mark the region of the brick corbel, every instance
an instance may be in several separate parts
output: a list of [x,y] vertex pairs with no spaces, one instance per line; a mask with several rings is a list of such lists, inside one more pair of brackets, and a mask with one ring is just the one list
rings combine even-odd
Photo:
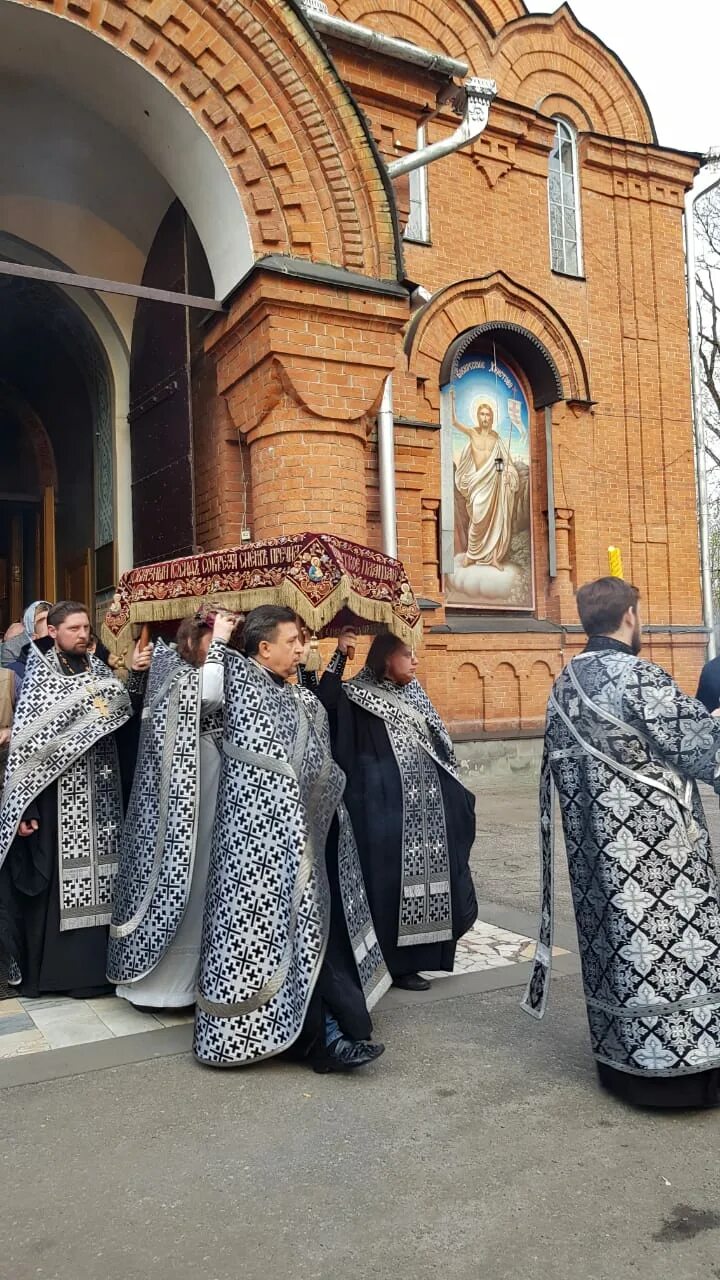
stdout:
[[285,396],[300,408],[303,430],[335,431],[366,436],[368,418],[378,406],[384,381],[396,365],[407,318],[407,299],[370,290],[344,289],[257,270],[233,302],[227,315],[215,322],[206,339],[206,349],[216,362],[219,394],[224,396],[236,427],[252,441],[282,429],[272,412]]

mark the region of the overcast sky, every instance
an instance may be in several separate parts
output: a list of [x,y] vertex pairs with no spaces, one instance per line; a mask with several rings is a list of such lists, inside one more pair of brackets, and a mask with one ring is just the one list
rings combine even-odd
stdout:
[[[571,0],[571,7],[581,23],[592,31],[619,56],[640,86],[649,104],[660,144],[704,153],[711,146],[720,146],[720,0],[612,0]],[[525,0],[530,12],[547,12],[559,7],[550,0]]]

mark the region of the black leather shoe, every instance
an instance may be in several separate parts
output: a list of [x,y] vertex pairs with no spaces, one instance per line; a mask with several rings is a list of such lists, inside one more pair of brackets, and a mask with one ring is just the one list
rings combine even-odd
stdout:
[[431,986],[431,982],[427,979],[422,977],[419,973],[413,973],[402,975],[393,979],[393,986],[406,990],[422,992],[430,990]]
[[321,1055],[314,1061],[313,1068],[316,1073],[323,1074],[335,1072],[348,1072],[373,1062],[383,1053],[385,1048],[384,1044],[350,1040],[345,1037],[340,1037],[324,1048]]

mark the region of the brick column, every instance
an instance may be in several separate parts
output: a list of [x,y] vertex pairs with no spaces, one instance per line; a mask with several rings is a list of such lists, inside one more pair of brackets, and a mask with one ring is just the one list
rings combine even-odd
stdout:
[[571,537],[574,512],[571,508],[555,507],[556,560],[556,578],[550,583],[548,599],[548,614],[554,621],[564,623],[576,621],[576,614],[572,576],[572,560]]
[[224,319],[216,322],[206,342],[206,353],[216,363],[218,392],[225,400],[232,425],[249,446],[252,537],[261,539],[313,528],[367,541],[366,475],[366,440],[381,396],[384,379],[395,365],[407,316],[407,298],[392,286],[367,288],[308,282],[258,266]]

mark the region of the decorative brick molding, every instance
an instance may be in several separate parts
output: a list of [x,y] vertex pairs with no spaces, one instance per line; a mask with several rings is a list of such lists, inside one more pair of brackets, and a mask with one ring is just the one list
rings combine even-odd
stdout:
[[218,391],[227,412],[218,417],[216,431],[221,459],[230,421],[235,435],[216,474],[217,517],[211,544],[221,546],[231,533],[235,502],[231,487],[237,483],[238,436],[249,445],[254,535],[257,539],[319,526],[363,542],[367,536],[367,507],[365,474],[368,433],[381,397],[384,380],[395,366],[407,313],[407,297],[352,287],[347,289],[270,272],[259,263],[226,316],[216,321],[206,341],[206,358],[215,364]]
[[492,323],[519,326],[537,339],[553,358],[560,376],[565,400],[586,402],[591,399],[586,362],[581,346],[559,313],[538,295],[525,288],[500,271],[481,279],[457,281],[438,291],[426,305],[409,331],[405,342],[410,371],[425,382],[424,396],[435,409],[439,408],[439,378],[442,361],[451,342],[460,334],[481,324]]
[[488,71],[499,81],[501,97],[532,107],[544,114],[553,114],[553,105],[543,105],[550,95],[558,95],[573,102],[593,133],[642,142],[655,142],[655,131],[646,101],[635,81],[616,56],[598,38],[579,23],[566,3],[552,14],[530,14],[509,23],[494,42],[492,63]]
[[349,20],[362,23],[387,34],[399,36],[468,62],[471,72],[496,78],[501,99],[529,106],[545,115],[566,114],[579,130],[646,143],[656,140],[652,120],[641,90],[614,53],[580,24],[567,3],[551,14],[527,14],[523,5],[515,0],[493,0],[477,5],[461,0],[394,0],[380,5],[380,0],[339,0],[329,8]]
[[194,118],[220,155],[240,195],[247,216],[256,255],[276,251],[340,265],[382,279],[397,279],[395,233],[389,188],[363,120],[330,59],[299,10],[285,0],[125,0],[121,3],[80,0],[19,0],[30,8],[52,13],[93,33],[158,79]]
[[522,0],[482,0],[479,4],[463,0],[329,0],[328,9],[348,20],[364,24],[390,35],[411,39],[417,43],[439,48],[451,57],[470,58],[477,51],[488,48],[491,38],[509,22],[525,16],[526,10]]

